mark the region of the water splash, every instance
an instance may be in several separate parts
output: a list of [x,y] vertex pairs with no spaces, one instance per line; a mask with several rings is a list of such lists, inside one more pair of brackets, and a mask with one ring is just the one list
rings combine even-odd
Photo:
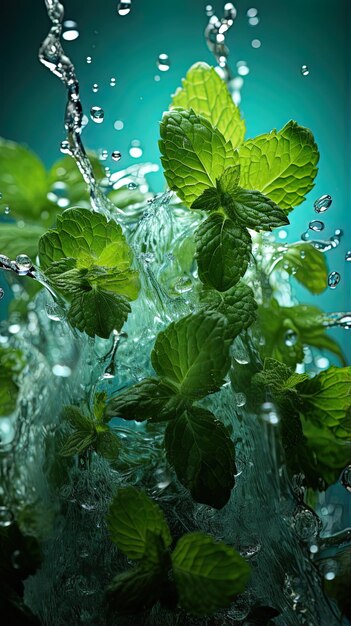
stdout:
[[236,17],[237,12],[234,6],[230,1],[224,5],[223,16],[219,19],[214,13],[213,15],[212,6],[210,11],[206,6],[206,12],[209,17],[208,23],[205,29],[205,37],[208,48],[213,54],[218,64],[221,77],[228,83],[235,77],[228,64],[228,60],[229,50],[225,43],[226,36],[229,30],[232,26]]

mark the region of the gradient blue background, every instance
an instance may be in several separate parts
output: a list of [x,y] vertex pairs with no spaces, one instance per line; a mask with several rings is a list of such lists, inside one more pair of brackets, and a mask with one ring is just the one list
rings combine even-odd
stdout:
[[[238,17],[227,39],[231,51],[230,62],[234,69],[237,60],[245,60],[250,68],[242,90],[242,111],[246,120],[248,137],[282,126],[291,118],[312,129],[321,152],[320,167],[316,186],[307,199],[292,215],[292,224],[288,229],[290,241],[297,239],[315,215],[312,201],[328,192],[333,198],[332,207],[324,214],[325,236],[332,235],[335,227],[342,227],[345,233],[341,246],[327,255],[330,269],[340,272],[342,279],[338,287],[316,297],[301,289],[298,293],[300,299],[311,302],[328,311],[351,310],[350,284],[351,264],[345,263],[345,252],[351,248],[351,226],[349,216],[351,195],[350,180],[350,33],[350,0],[237,0]],[[64,44],[75,65],[81,84],[82,103],[87,114],[93,104],[105,109],[105,123],[97,125],[90,121],[83,134],[86,145],[92,149],[120,150],[123,155],[119,168],[137,162],[127,154],[131,139],[139,139],[143,145],[143,161],[158,161],[158,126],[163,110],[168,107],[170,97],[191,64],[199,60],[214,63],[204,41],[203,32],[206,22],[204,0],[133,0],[133,10],[125,18],[117,15],[117,0],[65,0],[66,18],[77,21],[80,33],[78,40]],[[2,95],[1,100],[0,135],[28,144],[49,165],[60,156],[59,143],[64,138],[63,117],[65,102],[64,87],[37,61],[37,50],[49,27],[43,0],[4,0],[0,38]],[[171,68],[167,73],[157,72],[156,59],[163,52],[169,55]],[[258,8],[260,21],[256,27],[249,26],[246,14],[249,7]],[[344,346],[351,341],[351,334],[338,328],[334,335]],[[160,191],[164,184],[161,175],[154,175],[154,191]],[[117,118],[125,123],[123,131],[115,131],[112,124]],[[308,65],[311,74],[303,78],[300,71],[302,63]],[[250,42],[255,38],[262,40],[261,48],[253,49]],[[216,0],[213,5],[219,14],[224,3]],[[94,94],[91,88],[94,82],[99,83],[99,92]],[[109,81],[112,76],[116,77],[116,87],[110,88]],[[85,62],[88,55],[94,57],[90,66]],[[105,163],[113,169],[117,166],[110,160]],[[159,82],[154,81],[155,74],[162,76]]]

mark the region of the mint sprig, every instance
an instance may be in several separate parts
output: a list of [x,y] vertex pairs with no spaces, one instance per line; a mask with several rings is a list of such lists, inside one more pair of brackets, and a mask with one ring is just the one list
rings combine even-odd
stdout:
[[116,577],[108,589],[108,596],[110,607],[119,614],[135,613],[153,605],[158,601],[169,606],[178,605],[190,615],[209,615],[229,605],[235,596],[244,590],[249,578],[250,568],[243,558],[232,548],[221,542],[217,542],[211,537],[199,532],[189,533],[179,539],[173,553],[169,550],[172,540],[168,525],[159,506],[142,491],[130,487],[119,490],[111,503],[108,516],[108,525],[112,539],[119,549],[130,558],[138,561],[137,567]]
[[236,286],[224,293],[212,289],[202,288],[199,293],[200,304],[208,311],[215,311],[223,315],[227,319],[228,325],[228,333],[232,340],[243,331],[247,330],[256,319],[257,304],[253,292],[249,286],[239,282]]

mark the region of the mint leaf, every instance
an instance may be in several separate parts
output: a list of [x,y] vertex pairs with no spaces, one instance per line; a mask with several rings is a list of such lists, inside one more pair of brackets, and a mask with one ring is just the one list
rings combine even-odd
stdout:
[[240,555],[232,548],[221,542],[217,542],[211,537],[198,532],[194,532],[183,536],[178,542],[172,556],[173,571],[179,597],[179,602],[182,608],[190,614],[199,615],[206,615],[211,614],[222,608],[227,607],[236,595],[245,589],[250,575],[250,567]]
[[307,129],[298,125],[293,121],[289,121],[280,132],[276,130],[247,141],[239,148],[239,160],[241,167],[241,175],[240,182],[241,186],[247,189],[256,189],[262,192],[287,212],[302,202],[307,194],[314,186],[314,179],[317,173],[317,165],[319,158],[318,149],[311,132]]
[[216,180],[223,172],[226,167],[237,164],[237,157],[230,142],[226,141],[218,129],[213,127],[209,121],[203,117],[197,115],[192,111],[177,109],[164,114],[161,124],[161,138],[159,145],[162,156],[161,160],[164,168],[164,173],[169,186],[187,206],[191,206],[196,199],[202,194],[205,189],[216,186]]
[[98,428],[97,435],[94,447],[96,453],[104,458],[108,461],[113,465],[117,460],[120,450],[121,445],[119,440],[117,436],[112,432],[108,429],[99,431],[99,426]]
[[256,316],[257,305],[252,290],[248,286],[243,283],[238,283],[236,286],[224,293],[216,291],[212,289],[202,289],[199,296],[201,304],[206,307],[206,311],[215,311],[225,316],[228,322],[228,332],[232,340],[244,330],[248,329],[255,320]]
[[63,409],[62,414],[63,418],[74,428],[81,431],[85,430],[90,432],[94,430],[94,424],[92,420],[87,416],[83,414],[77,406],[71,405],[66,405]]
[[303,403],[301,410],[305,416],[307,421],[313,422],[317,426],[323,425],[328,427],[334,432],[336,436],[349,438],[351,433],[351,367],[339,368],[332,366],[326,370],[321,372],[313,378],[303,381],[298,387],[298,391]]
[[108,525],[111,535],[111,539],[124,554],[130,559],[139,560],[143,558],[147,551],[147,539],[149,534],[160,536],[163,542],[165,548],[169,547],[172,540],[168,526],[160,507],[155,503],[142,491],[138,490],[133,487],[128,487],[119,489],[112,502],[109,509],[108,520]]
[[243,226],[258,231],[270,231],[274,228],[289,224],[289,220],[283,211],[269,198],[258,191],[249,190],[238,187],[232,195],[225,209],[229,217]]
[[131,387],[124,390],[108,402],[106,410],[106,415],[111,418],[117,416],[129,420],[143,421],[148,419],[154,421],[165,419],[169,416],[169,409],[172,404],[173,399],[177,390],[168,383],[161,379],[148,378]]
[[37,156],[26,148],[13,142],[0,138],[0,187],[2,194],[1,204],[2,208],[8,204],[11,208],[11,216],[17,219],[22,218],[27,219],[39,217],[42,211],[46,208],[49,203],[47,199],[47,178],[45,169],[42,163]]
[[197,210],[208,211],[217,211],[221,206],[221,196],[217,188],[206,188],[203,192],[191,205],[191,209]]
[[22,352],[19,350],[2,347],[0,345],[0,417],[11,414],[15,410],[16,406],[19,389],[18,382],[18,376],[22,370],[25,363]]
[[71,301],[71,305],[66,319],[76,328],[92,337],[96,335],[103,338],[108,338],[113,330],[120,331],[127,318],[131,308],[126,298],[113,293],[97,288],[93,288],[88,291],[83,291],[73,296]]
[[137,614],[150,608],[159,600],[160,590],[164,581],[164,576],[163,572],[145,563],[141,563],[131,570],[118,575],[113,580],[108,589],[108,603],[110,607],[120,615]]
[[192,399],[201,398],[220,389],[230,364],[229,355],[229,348],[230,342],[226,335],[227,322],[222,315],[201,311],[196,314],[187,316],[176,322],[172,322],[167,328],[158,334],[151,356],[151,362],[158,375],[164,378],[177,388],[179,394]]
[[196,250],[199,278],[206,285],[210,286],[219,291],[226,291],[235,285],[245,273],[249,262],[251,250],[251,239],[247,230],[237,225],[219,213],[215,213],[203,222],[195,232]]
[[60,451],[60,456],[65,457],[69,457],[81,454],[91,446],[95,440],[96,434],[93,430],[89,431],[85,429],[83,430],[77,430],[69,436],[62,447]]
[[222,508],[228,500],[234,485],[235,463],[234,445],[230,437],[228,429],[220,422],[209,411],[195,407],[191,407],[175,419],[168,423],[165,435],[165,443],[168,459],[175,469],[179,480],[189,490],[196,501],[206,504],[218,509]]
[[288,245],[279,253],[280,260],[274,259],[274,269],[285,270],[303,285],[313,293],[318,294],[323,292],[327,286],[328,268],[325,256],[321,251],[317,249],[310,243],[296,243]]
[[241,119],[239,109],[234,103],[225,83],[219,76],[214,69],[205,63],[197,63],[191,67],[182,83],[183,87],[177,90],[172,99],[172,103],[173,107],[181,107],[185,109],[193,109],[196,114],[200,114],[207,118],[211,123],[215,127],[221,132],[227,141],[231,141],[234,148],[241,144],[244,138],[245,132],[245,122]]
[[191,208],[196,210],[215,211],[221,208],[226,208],[231,201],[231,197],[236,191],[238,187],[238,182],[240,174],[240,166],[231,166],[226,168],[220,178],[216,180],[216,187],[205,189],[201,195],[195,200],[191,206]]
[[227,167],[223,173],[218,180],[217,184],[222,194],[226,194],[230,196],[234,195],[237,191],[240,177],[240,168],[239,164],[234,166]]
[[11,223],[1,223],[0,232],[0,247],[1,253],[6,255],[11,259],[15,259],[20,252],[29,256],[34,261],[37,254],[39,238],[44,234],[44,228],[38,225],[34,225],[26,224],[24,228],[19,228],[17,224]]

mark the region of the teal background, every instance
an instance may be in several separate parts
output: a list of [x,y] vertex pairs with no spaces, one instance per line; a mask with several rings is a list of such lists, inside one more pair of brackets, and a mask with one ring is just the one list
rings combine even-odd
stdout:
[[[350,284],[351,263],[344,263],[345,252],[351,248],[351,226],[349,216],[351,195],[350,180],[350,67],[350,0],[237,0],[238,17],[226,40],[231,50],[230,63],[234,69],[237,60],[246,60],[251,71],[244,81],[241,109],[246,120],[248,137],[282,126],[291,118],[312,129],[321,153],[320,167],[316,185],[305,203],[294,211],[288,232],[290,241],[300,237],[311,219],[317,217],[313,210],[313,200],[328,192],[333,198],[332,207],[323,216],[326,226],[323,235],[330,236],[338,226],[345,232],[341,246],[327,254],[330,269],[340,272],[342,279],[339,286],[317,297],[302,289],[298,289],[298,297],[330,311],[351,309]],[[87,115],[92,104],[102,106],[105,111],[105,123],[97,125],[90,121],[82,136],[90,149],[120,150],[123,155],[119,169],[137,162],[127,154],[131,139],[139,139],[142,144],[144,161],[158,161],[158,124],[173,92],[191,64],[199,60],[214,62],[202,36],[206,21],[204,0],[134,0],[131,13],[124,17],[117,15],[117,0],[65,0],[66,18],[78,22],[80,37],[74,42],[64,42],[65,49],[74,61],[81,84],[82,102]],[[59,145],[64,136],[63,121],[65,102],[64,87],[37,60],[38,47],[48,30],[49,24],[43,0],[4,0],[0,35],[2,97],[1,101],[0,134],[16,141],[26,143],[49,165],[60,156]],[[162,51],[169,55],[171,67],[167,73],[157,72],[156,59]],[[249,26],[245,11],[252,6],[259,10],[260,23],[255,27]],[[344,345],[351,340],[351,333],[338,329],[334,334]],[[165,184],[160,173],[153,178],[154,191],[160,191]],[[115,131],[112,124],[117,118],[125,123],[123,131]],[[302,63],[308,65],[311,74],[304,78],[300,71]],[[250,42],[256,37],[262,41],[261,49],[253,49]],[[212,3],[219,15],[224,3],[216,1]],[[116,77],[116,87],[110,88],[109,81],[112,76]],[[99,92],[94,94],[91,88],[94,82],[99,84]],[[88,55],[94,57],[90,66],[85,62]],[[105,164],[118,169],[110,159]],[[154,81],[155,74],[162,76],[159,82]]]

